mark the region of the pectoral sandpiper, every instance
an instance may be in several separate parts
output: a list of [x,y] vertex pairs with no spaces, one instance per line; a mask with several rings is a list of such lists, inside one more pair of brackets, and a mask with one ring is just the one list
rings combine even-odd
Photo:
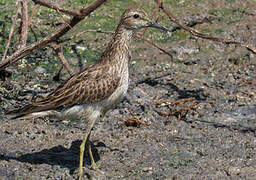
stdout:
[[143,11],[134,9],[128,9],[123,13],[119,24],[112,39],[103,53],[96,63],[77,74],[72,76],[46,97],[42,99],[31,103],[17,110],[12,111],[7,114],[16,114],[15,119],[23,119],[47,116],[71,121],[75,120],[79,120],[86,124],[87,126],[83,140],[80,147],[80,165],[79,163],[80,179],[83,177],[83,161],[85,145],[88,149],[92,164],[94,167],[96,165],[91,151],[91,146],[89,142],[90,133],[95,121],[101,117],[110,109],[120,102],[127,92],[129,81],[128,63],[130,59],[129,45],[135,31],[141,28],[153,27],[167,31],[167,29],[147,19],[147,15]]

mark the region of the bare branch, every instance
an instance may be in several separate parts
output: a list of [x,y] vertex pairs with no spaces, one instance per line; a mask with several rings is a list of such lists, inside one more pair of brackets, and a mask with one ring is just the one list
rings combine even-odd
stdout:
[[22,6],[22,19],[21,24],[22,22],[21,32],[20,43],[20,47],[25,47],[26,45],[27,40],[28,26],[28,10],[27,1],[25,0],[21,0]]
[[38,42],[36,42],[26,47],[22,48],[21,48],[14,53],[9,57],[1,62],[0,63],[0,70],[4,69],[5,68],[11,64],[17,61],[30,53],[36,49],[45,47],[51,42],[55,41],[66,33],[73,27],[78,23],[85,17],[87,16],[96,9],[103,4],[107,0],[96,0],[96,1],[86,8],[80,10],[82,16],[75,16],[71,19],[65,23],[55,32],[47,36]]
[[42,6],[44,6],[55,10],[60,12],[64,12],[63,13],[75,16],[79,16],[83,15],[79,12],[65,9],[57,6],[49,2],[46,2],[42,0],[33,0],[33,2]]
[[12,24],[9,35],[7,44],[2,58],[2,62],[4,61],[10,45],[10,43],[14,29],[14,28],[16,24],[18,14],[20,7],[20,0],[17,0],[16,5],[17,9],[16,13],[13,18],[12,23]]
[[148,39],[142,37],[134,36],[138,39],[140,39],[155,47],[162,52],[166,54],[172,59],[173,59],[173,58],[172,54],[171,54],[164,49],[160,47],[155,43]]
[[57,73],[53,78],[54,81],[60,81],[60,75],[62,70],[64,66],[63,67],[63,64]]
[[239,41],[228,39],[227,39],[220,37],[211,36],[207,34],[204,34],[182,23],[179,19],[174,16],[163,7],[163,4],[161,0],[155,0],[155,1],[160,9],[168,16],[170,20],[174,22],[180,26],[185,30],[189,32],[195,36],[202,38],[211,40],[224,43],[227,44],[237,44],[241,46],[246,47],[246,48],[254,53],[256,53],[256,47],[253,46]]
[[71,76],[75,74],[75,73],[68,63],[64,55],[63,54],[61,47],[56,42],[52,42],[51,44],[50,42],[50,45],[54,50],[57,55],[67,70],[68,72]]
[[30,26],[34,15],[37,8],[37,4],[34,4],[33,7],[31,15],[29,18],[28,23],[28,28]]

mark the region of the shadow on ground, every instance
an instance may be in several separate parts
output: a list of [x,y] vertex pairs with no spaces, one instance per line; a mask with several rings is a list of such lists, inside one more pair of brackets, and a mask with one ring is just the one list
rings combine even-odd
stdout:
[[[71,176],[78,167],[79,163],[79,156],[81,140],[75,140],[77,141],[73,141],[69,149],[66,148],[60,145],[49,149],[43,149],[42,151],[38,152],[30,153],[26,154],[16,157],[2,154],[0,157],[0,160],[5,160],[7,161],[14,160],[25,163],[36,164],[41,164],[56,165],[61,167],[62,168],[68,168],[70,171]],[[95,147],[92,143],[92,151],[94,158],[95,162],[99,161],[100,159],[96,146],[99,147],[105,147],[105,143],[98,143]],[[89,157],[88,152],[85,152],[84,162],[85,166],[89,166],[91,165],[91,161]]]

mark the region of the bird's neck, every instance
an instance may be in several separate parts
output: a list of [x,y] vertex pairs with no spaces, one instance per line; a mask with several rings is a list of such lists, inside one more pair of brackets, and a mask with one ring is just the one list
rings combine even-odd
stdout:
[[119,43],[120,47],[122,45],[129,45],[131,41],[132,37],[134,33],[134,30],[130,29],[127,29],[124,24],[119,24],[111,41],[113,43],[117,43],[117,46]]
[[118,63],[122,63],[129,60],[129,47],[134,31],[130,29],[126,29],[124,25],[120,24],[119,24],[114,35],[112,39],[109,43],[107,47],[103,53],[101,59],[103,59],[106,61],[117,64]]

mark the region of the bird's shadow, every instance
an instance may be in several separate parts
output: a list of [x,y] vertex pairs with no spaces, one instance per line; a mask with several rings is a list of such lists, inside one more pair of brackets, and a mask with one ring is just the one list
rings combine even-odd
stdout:
[[199,101],[205,101],[207,98],[207,94],[205,94],[203,89],[190,90],[186,89],[181,89],[177,87],[177,86],[171,83],[168,83],[169,87],[178,93],[180,95],[177,98],[177,99],[188,98],[192,97]]
[[[24,162],[32,164],[42,164],[57,165],[63,168],[68,168],[71,175],[73,174],[76,169],[77,169],[79,164],[80,148],[81,140],[76,140],[74,141],[73,141],[70,148],[69,149],[64,147],[60,145],[49,149],[45,149],[38,152],[30,153],[25,154],[17,157],[10,155],[3,155],[3,153],[0,157],[0,160],[4,160],[8,161],[11,160],[15,160],[20,162]],[[99,161],[100,157],[98,151],[95,147],[106,147],[105,143],[99,142],[95,145],[94,146],[91,142],[92,151],[94,158],[95,162]],[[91,164],[87,148],[86,150],[85,148],[84,165],[85,166],[87,166]],[[4,153],[7,154],[9,153]]]
[[161,85],[162,87],[166,87],[167,90],[173,90],[177,92],[179,96],[178,95],[177,99],[188,98],[192,97],[199,101],[204,101],[206,100],[208,95],[206,94],[205,93],[203,89],[191,90],[185,89],[187,88],[181,89],[179,87],[172,83],[168,82],[169,83],[164,83],[158,80],[158,78],[148,78],[142,81],[137,82],[137,84],[144,83],[145,83],[151,86]]

